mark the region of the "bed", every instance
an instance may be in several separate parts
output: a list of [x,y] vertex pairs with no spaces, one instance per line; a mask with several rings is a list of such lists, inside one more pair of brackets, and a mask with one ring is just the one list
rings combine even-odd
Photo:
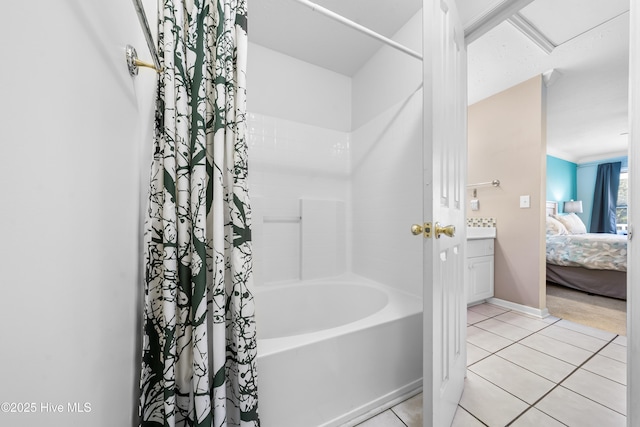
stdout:
[[604,233],[586,233],[586,228],[578,216],[574,214],[557,215],[557,202],[547,202],[546,237],[546,271],[547,281],[553,283],[594,294],[626,300],[627,236]]

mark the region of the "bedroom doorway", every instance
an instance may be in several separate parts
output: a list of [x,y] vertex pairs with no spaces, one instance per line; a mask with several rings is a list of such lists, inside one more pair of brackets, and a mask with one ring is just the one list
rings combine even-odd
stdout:
[[[628,426],[640,425],[640,411],[635,404],[640,401],[640,364],[635,356],[640,346],[640,335],[637,331],[640,327],[640,293],[635,290],[640,280],[637,267],[640,263],[640,253],[633,238],[634,224],[640,223],[640,204],[636,198],[631,196],[627,203],[628,213],[627,223],[628,233],[627,269],[627,293],[626,304],[622,304],[619,300],[609,300],[601,301],[595,297],[599,312],[604,307],[618,313],[608,315],[606,321],[612,323],[604,326],[617,333],[625,332],[627,345],[626,353],[627,417],[626,421]],[[637,73],[640,69],[640,3],[636,0],[631,0],[629,11],[629,76],[628,103],[629,107],[628,116],[628,160],[630,165],[640,165],[640,150],[637,146],[640,142],[640,78]],[[628,169],[628,195],[639,194],[635,189],[640,188],[640,175],[634,169]],[[555,294],[556,289],[552,289],[548,296],[548,300],[560,295]],[[574,301],[579,300],[576,296],[567,299]]]
[[[640,49],[637,44],[640,39],[640,10],[640,3],[636,0],[631,0],[629,13],[631,41],[629,55],[630,74],[629,83],[629,148],[628,155],[630,164],[640,164],[640,150],[636,147],[640,140],[640,100],[640,78],[637,73],[640,69]],[[640,349],[640,336],[634,333],[634,326],[640,329],[640,310],[633,311],[633,307],[640,307],[640,293],[633,291],[633,285],[640,280],[634,270],[634,266],[640,265],[640,257],[638,250],[634,250],[634,246],[632,238],[634,223],[640,222],[640,203],[632,196],[629,201],[629,224],[630,238],[628,254],[628,260],[627,285],[628,289],[627,304],[627,314],[622,316],[627,321],[625,327],[629,345],[627,353],[631,356],[632,349]],[[634,358],[628,357],[627,373],[628,383],[628,402],[640,402],[640,392],[636,386],[640,386],[640,363],[635,362]],[[634,405],[628,404],[627,425],[640,425],[640,412],[634,409]],[[634,194],[633,188],[640,188],[640,179],[632,169],[629,173],[629,186],[631,194]],[[545,194],[541,192],[542,201],[546,199]],[[615,310],[621,311],[619,306]]]

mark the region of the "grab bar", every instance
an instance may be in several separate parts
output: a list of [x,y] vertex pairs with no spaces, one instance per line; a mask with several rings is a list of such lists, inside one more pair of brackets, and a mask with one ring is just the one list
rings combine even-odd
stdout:
[[263,218],[263,222],[266,223],[300,223],[302,219],[300,216],[264,216]]

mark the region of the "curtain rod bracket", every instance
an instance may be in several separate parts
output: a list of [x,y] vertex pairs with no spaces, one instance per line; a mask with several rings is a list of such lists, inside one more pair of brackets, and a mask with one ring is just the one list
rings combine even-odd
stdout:
[[139,67],[144,67],[153,69],[158,72],[162,72],[152,64],[151,64],[138,59],[137,53],[134,47],[130,45],[127,45],[125,50],[127,63],[128,67],[129,73],[133,78],[138,74]]

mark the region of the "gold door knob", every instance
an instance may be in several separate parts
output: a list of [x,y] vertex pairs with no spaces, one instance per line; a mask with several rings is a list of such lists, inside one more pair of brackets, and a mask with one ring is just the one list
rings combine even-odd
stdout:
[[453,225],[442,226],[438,223],[436,223],[435,226],[435,236],[436,238],[440,238],[440,234],[444,234],[449,237],[454,237],[455,233],[455,226]]
[[411,233],[414,235],[418,235],[422,234],[424,238],[431,238],[432,234],[432,224],[430,223],[425,223],[421,225],[419,224],[413,224],[411,227]]

